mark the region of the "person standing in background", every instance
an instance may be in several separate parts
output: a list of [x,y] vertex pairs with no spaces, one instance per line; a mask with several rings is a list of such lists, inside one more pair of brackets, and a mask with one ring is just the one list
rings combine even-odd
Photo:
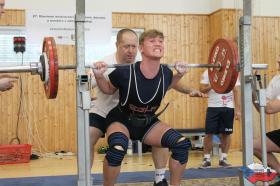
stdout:
[[204,93],[208,93],[208,106],[206,115],[205,128],[205,132],[206,134],[204,138],[204,156],[202,164],[199,168],[207,168],[211,167],[211,157],[210,153],[212,149],[213,145],[212,141],[213,135],[217,134],[220,136],[221,144],[221,152],[219,160],[219,166],[226,167],[232,166],[227,162],[227,155],[230,147],[231,139],[231,134],[233,133],[233,129],[234,117],[239,120],[241,115],[240,108],[240,83],[238,79],[234,89],[230,92],[225,94],[219,94],[214,91],[211,86],[209,82],[208,71],[206,70],[202,75],[200,83],[200,91]]

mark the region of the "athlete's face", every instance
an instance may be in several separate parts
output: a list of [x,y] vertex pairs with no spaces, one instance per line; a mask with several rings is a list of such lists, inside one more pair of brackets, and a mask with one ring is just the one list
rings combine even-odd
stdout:
[[0,18],[1,16],[4,12],[5,0],[0,0]]
[[162,37],[158,36],[154,37],[149,37],[145,38],[143,42],[140,47],[139,46],[142,56],[149,57],[147,58],[159,59],[163,57],[164,53],[164,39]]
[[119,61],[119,63],[131,63],[135,62],[136,54],[137,56],[138,44],[138,39],[136,35],[134,33],[130,32],[127,32],[122,35],[122,38],[120,42],[116,44],[117,48],[117,53]]

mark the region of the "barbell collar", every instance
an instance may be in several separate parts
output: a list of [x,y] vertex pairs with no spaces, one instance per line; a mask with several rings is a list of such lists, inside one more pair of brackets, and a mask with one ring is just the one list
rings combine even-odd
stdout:
[[43,73],[42,72],[42,67],[41,63],[33,62],[31,63],[30,64],[30,71],[32,75],[35,75]]

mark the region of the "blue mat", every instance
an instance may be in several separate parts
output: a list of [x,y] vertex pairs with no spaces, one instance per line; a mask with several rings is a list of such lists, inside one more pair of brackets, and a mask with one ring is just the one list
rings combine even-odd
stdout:
[[[48,176],[38,177],[16,178],[0,179],[0,186],[77,186],[77,175],[70,175],[68,176]],[[212,178],[233,177],[237,177],[239,174],[239,167],[227,168],[229,169],[221,168],[197,169],[187,169],[184,173],[183,179],[199,179]],[[148,182],[153,182],[154,178],[154,171],[146,171],[144,172],[122,172],[118,179],[118,183],[127,183]],[[102,174],[94,174],[94,185],[102,185],[102,181],[103,179]],[[167,174],[167,179],[169,176],[167,172]]]

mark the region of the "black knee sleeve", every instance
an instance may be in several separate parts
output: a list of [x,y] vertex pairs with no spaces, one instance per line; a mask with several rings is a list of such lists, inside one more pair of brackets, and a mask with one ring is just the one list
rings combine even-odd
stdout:
[[[119,132],[114,132],[116,133],[112,133],[108,138],[109,149],[108,150],[105,157],[107,160],[109,165],[112,166],[120,166],[123,159],[126,153],[128,146],[128,138],[123,133]],[[119,149],[118,147],[119,145]]]
[[177,131],[173,129],[169,129],[163,136],[161,140],[161,143],[163,147],[167,147],[171,150],[172,154],[171,157],[176,160],[180,162],[182,164],[186,163],[188,160],[188,152],[190,145],[191,147],[191,142],[188,140],[178,132]]

